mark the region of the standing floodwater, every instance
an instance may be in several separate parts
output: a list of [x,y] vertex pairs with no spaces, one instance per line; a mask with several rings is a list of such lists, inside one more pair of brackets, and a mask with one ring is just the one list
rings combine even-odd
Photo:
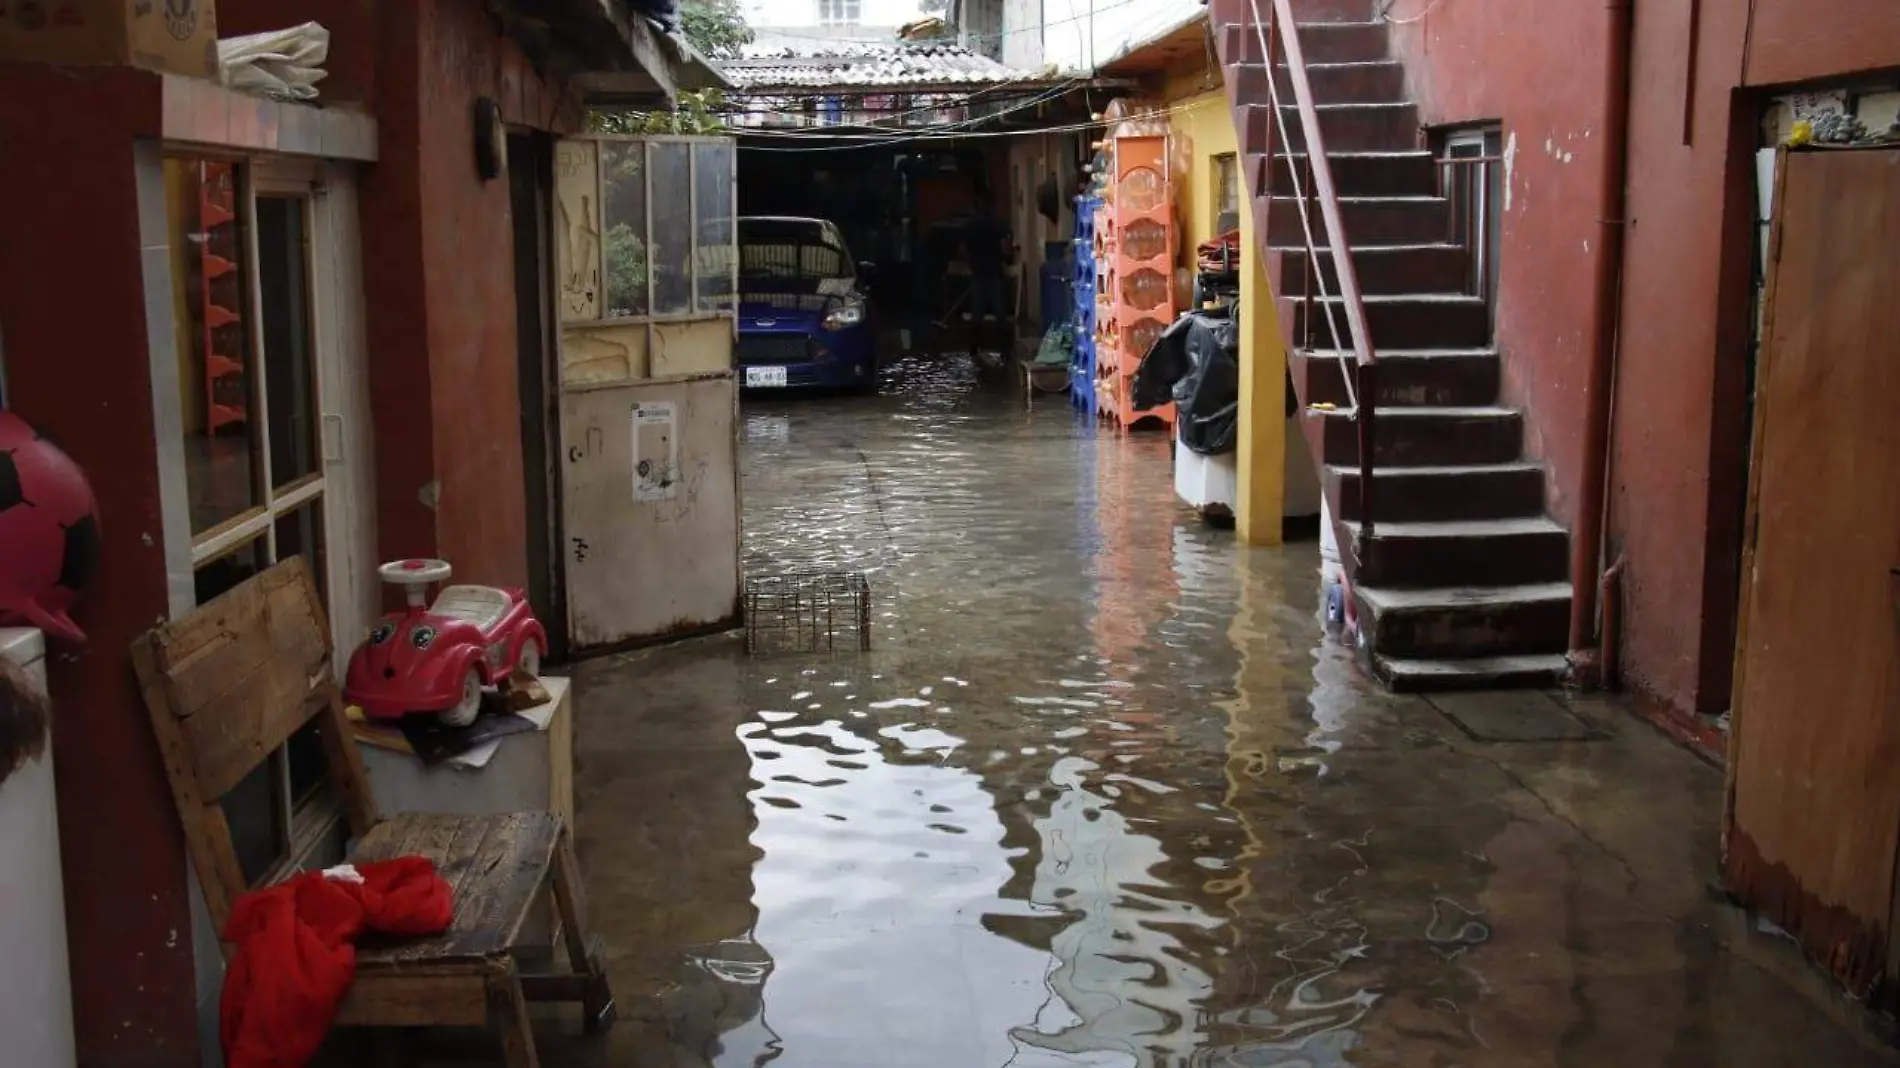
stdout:
[[748,573],[864,571],[873,585],[872,651],[749,657],[738,635],[596,661],[579,668],[579,842],[623,1014],[610,1039],[588,1044],[568,1021],[549,1019],[543,1063],[890,1068],[1200,1065],[1743,1065],[1883,1063],[1876,1049],[1796,990],[1805,965],[1710,898],[1721,776],[1613,707],[1535,693],[1429,701],[1377,692],[1322,635],[1315,544],[1248,550],[1172,504],[1166,437],[1099,430],[1059,404],[983,394],[961,363],[918,360],[887,372],[884,397],[749,401],[742,416]]

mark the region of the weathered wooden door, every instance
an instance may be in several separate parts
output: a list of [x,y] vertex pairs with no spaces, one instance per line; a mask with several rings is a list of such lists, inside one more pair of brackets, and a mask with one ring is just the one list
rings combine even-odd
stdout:
[[736,384],[732,374],[737,288],[735,151],[732,139],[713,137],[599,137],[562,140],[556,147],[554,225],[560,356],[560,549],[563,553],[570,641],[577,650],[600,648],[709,630],[737,623],[740,579]]
[[1790,931],[1862,995],[1895,972],[1895,867],[1900,848],[1900,150],[1786,152],[1782,157],[1769,259],[1767,308],[1760,367],[1742,595],[1724,863],[1728,886],[1752,907]]

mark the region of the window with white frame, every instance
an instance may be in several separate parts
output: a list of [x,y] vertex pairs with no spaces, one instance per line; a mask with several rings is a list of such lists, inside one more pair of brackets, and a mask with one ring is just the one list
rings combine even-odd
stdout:
[[1484,298],[1494,311],[1499,279],[1499,257],[1501,245],[1503,176],[1501,128],[1494,125],[1455,130],[1444,135],[1439,158],[1441,189],[1450,202],[1452,217],[1451,242],[1462,245],[1470,254],[1469,292]]
[[819,0],[819,24],[823,26],[853,26],[860,23],[862,16],[862,0]]
[[[309,186],[257,184],[247,163],[222,159],[173,157],[165,161],[177,376],[195,599],[202,605],[281,560],[302,555],[325,590],[325,473],[322,461],[310,270],[312,199]],[[285,862],[312,853],[342,828],[326,789],[327,766],[314,725],[296,735],[221,801],[245,876],[254,881]]]

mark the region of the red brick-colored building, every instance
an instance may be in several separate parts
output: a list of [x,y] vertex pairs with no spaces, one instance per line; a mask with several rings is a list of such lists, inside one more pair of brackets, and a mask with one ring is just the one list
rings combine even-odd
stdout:
[[[317,103],[279,103],[230,91],[202,77],[122,66],[0,62],[0,138],[11,159],[0,175],[0,327],[5,404],[39,424],[91,474],[105,536],[100,568],[78,616],[91,644],[49,657],[72,981],[80,1064],[198,1066],[222,964],[187,871],[186,849],[126,652],[133,637],[279,558],[300,553],[318,561],[340,634],[381,606],[369,563],[395,555],[445,555],[484,581],[534,586],[545,483],[535,480],[546,423],[523,419],[550,351],[547,290],[552,137],[577,130],[598,92],[624,103],[718,82],[718,75],[627,0],[483,3],[474,0],[220,0],[214,14],[223,38],[320,20],[332,35]],[[227,802],[227,818],[261,863],[307,848],[332,829],[300,824],[301,773],[294,745],[253,798]],[[481,172],[477,143],[507,143],[498,171]]]
[[[1504,137],[1504,204],[1496,319],[1507,394],[1525,410],[1529,450],[1549,464],[1551,511],[1575,534],[1591,529],[1581,510],[1600,506],[1605,470],[1591,448],[1590,363],[1599,329],[1614,330],[1614,377],[1608,450],[1606,564],[1621,560],[1616,668],[1656,715],[1711,743],[1710,720],[1730,708],[1750,432],[1750,399],[1759,276],[1757,159],[1786,132],[1796,93],[1816,93],[1862,112],[1876,133],[1890,121],[1900,77],[1900,8],[1875,0],[1689,0],[1677,5],[1523,5],[1494,0],[1402,0],[1390,9],[1392,45],[1426,126],[1441,129],[1495,123]],[[1604,307],[1591,283],[1620,242],[1616,306]],[[1609,142],[1621,129],[1614,54],[1628,54],[1627,130],[1621,146]],[[1620,221],[1603,176],[1608,152],[1615,182],[1628,190]]]

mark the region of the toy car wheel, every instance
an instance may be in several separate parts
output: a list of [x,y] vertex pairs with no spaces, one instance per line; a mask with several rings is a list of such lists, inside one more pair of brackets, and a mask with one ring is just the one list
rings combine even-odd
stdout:
[[480,675],[474,668],[470,668],[465,675],[461,699],[454,707],[438,712],[439,718],[446,724],[453,727],[466,727],[474,723],[480,713],[482,686]]
[[529,638],[523,644],[517,656],[515,670],[539,678],[541,668],[542,652],[539,644],[534,638]]

